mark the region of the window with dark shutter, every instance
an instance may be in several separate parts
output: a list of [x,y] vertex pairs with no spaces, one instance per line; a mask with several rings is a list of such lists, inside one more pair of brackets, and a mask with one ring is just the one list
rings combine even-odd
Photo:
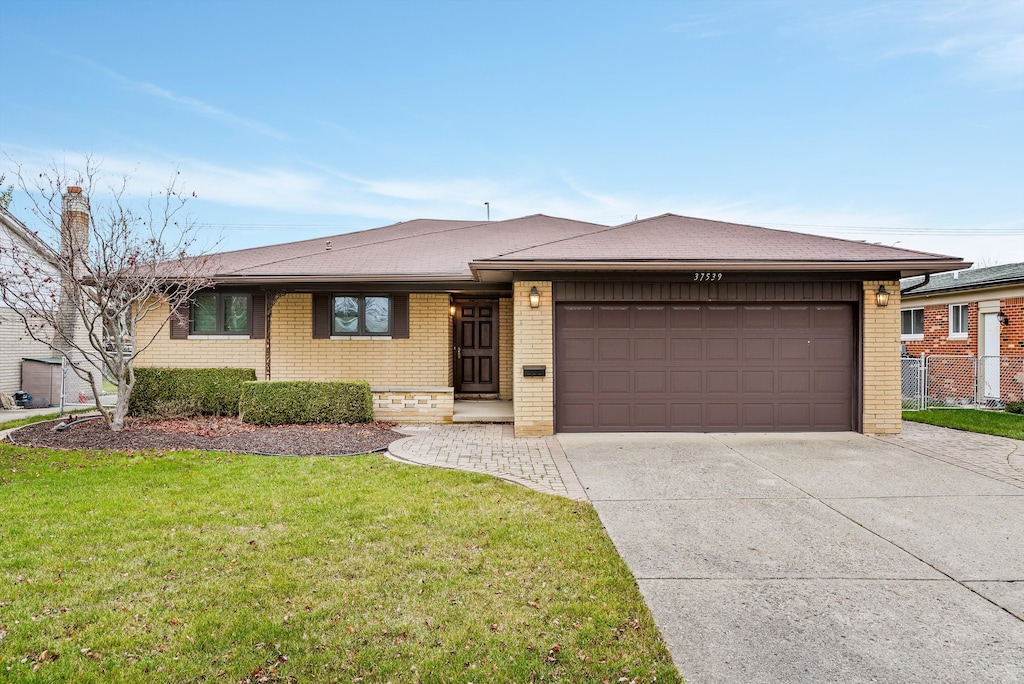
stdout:
[[263,293],[255,293],[251,295],[251,332],[250,337],[253,339],[264,339],[266,328],[266,295]]
[[171,309],[169,324],[170,339],[176,340],[187,339],[189,332],[189,304],[187,301],[182,303],[175,309]]
[[325,293],[314,293],[312,296],[312,310],[313,326],[312,335],[313,339],[329,339],[331,335],[332,305],[332,295]]
[[392,324],[392,337],[396,339],[407,339],[410,337],[409,294],[397,294],[392,296],[393,317]]

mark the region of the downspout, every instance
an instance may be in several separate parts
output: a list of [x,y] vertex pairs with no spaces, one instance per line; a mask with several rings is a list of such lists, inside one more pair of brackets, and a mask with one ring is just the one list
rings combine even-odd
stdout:
[[927,285],[930,281],[931,274],[925,274],[923,281],[919,283],[904,289],[901,287],[900,293],[901,297],[907,293],[911,292]]

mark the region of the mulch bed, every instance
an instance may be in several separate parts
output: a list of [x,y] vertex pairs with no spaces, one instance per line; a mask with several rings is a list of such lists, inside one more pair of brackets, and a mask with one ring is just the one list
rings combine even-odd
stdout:
[[111,433],[101,419],[76,424],[61,432],[54,431],[60,421],[49,421],[27,425],[9,434],[10,441],[20,445],[52,448],[127,451],[154,450],[162,451],[183,450],[209,450],[245,453],[283,455],[339,455],[367,453],[382,449],[392,442],[405,436],[392,430],[394,423],[378,422],[362,424],[334,424],[259,426],[242,423],[238,418],[214,417],[199,417],[186,419],[164,420],[137,418],[127,419],[123,431]]

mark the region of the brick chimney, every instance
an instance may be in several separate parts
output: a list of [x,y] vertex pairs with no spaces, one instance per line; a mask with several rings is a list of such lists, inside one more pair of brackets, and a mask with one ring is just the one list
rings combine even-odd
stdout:
[[74,283],[82,278],[88,254],[89,242],[90,207],[88,198],[82,194],[82,188],[77,186],[69,186],[63,197],[61,219],[61,263],[67,266],[61,276],[61,292],[57,335],[54,341],[58,348],[65,350],[70,348],[70,343],[75,337],[79,316],[80,294]]

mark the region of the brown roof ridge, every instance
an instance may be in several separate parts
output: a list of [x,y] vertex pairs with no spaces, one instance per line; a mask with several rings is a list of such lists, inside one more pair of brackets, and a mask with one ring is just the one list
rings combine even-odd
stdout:
[[[765,230],[792,235],[811,237],[816,239],[833,241],[845,243],[865,244],[889,247],[880,243],[870,243],[863,240],[854,240],[823,235],[755,225],[750,224],[703,218],[666,212],[660,215],[621,224],[615,228],[623,227],[648,221],[669,217],[680,218],[756,229]],[[903,248],[890,247],[903,251],[917,254],[950,259],[950,255]]]
[[[430,231],[431,235],[450,232],[475,227],[487,223],[486,221],[466,223],[462,221],[439,219],[415,219],[408,221],[394,223],[379,227],[339,234],[339,236],[328,236],[321,238],[315,238],[311,241],[323,242],[332,237],[341,237],[353,234],[388,228],[415,221],[440,221],[466,224]],[[315,255],[327,250],[322,247],[314,251],[307,253],[291,255],[283,258],[247,265],[226,273],[226,275],[241,270],[247,270],[256,267],[263,267],[275,264],[281,264]],[[354,249],[364,248],[370,245],[378,245],[422,237],[422,235],[404,235],[372,242],[355,245],[334,247],[329,251],[338,252]],[[298,243],[281,243],[279,246]],[[253,249],[266,249],[264,248],[249,248]]]
[[[433,235],[452,232],[460,230],[507,223],[540,217],[604,227],[603,225],[561,217],[551,216],[539,213],[496,221],[487,221],[471,222],[464,225],[454,226],[429,232]],[[338,252],[350,249],[364,248],[369,245],[378,245],[422,237],[422,235],[404,235],[369,243],[349,246],[333,247],[331,251]],[[283,258],[245,266],[244,269],[249,269],[255,266],[265,266],[284,263],[316,254],[325,250],[319,249],[307,254],[296,254]],[[340,235],[349,235],[358,232],[366,232],[399,225],[404,222],[400,222],[377,228],[369,229]],[[446,221],[441,219],[415,219],[430,221]],[[329,238],[315,238],[320,242]]]
[[[427,221],[441,223],[452,223],[467,224],[457,227],[466,227],[477,224],[475,222],[455,219],[437,219],[420,217],[378,226],[363,228],[346,232],[294,241],[288,241],[242,248],[217,252],[211,256],[231,255],[251,251],[264,250],[276,247],[293,246],[305,243],[320,243],[331,240],[412,223],[419,221]],[[438,226],[438,230],[433,232],[442,232],[442,226]]]
[[[495,258],[507,256],[515,253],[570,240],[576,239],[582,236],[569,236],[545,242],[537,243],[526,247],[497,254],[493,256],[474,260],[475,261],[484,261]],[[546,218],[553,218],[563,220],[569,220],[578,223],[582,223],[601,227],[603,230],[597,230],[587,234],[587,236],[591,236],[612,230],[619,226],[605,226],[605,225],[587,221],[578,221],[574,219],[565,219],[561,217],[550,216],[542,214],[535,214],[522,218],[530,218],[536,216],[542,216]]]

